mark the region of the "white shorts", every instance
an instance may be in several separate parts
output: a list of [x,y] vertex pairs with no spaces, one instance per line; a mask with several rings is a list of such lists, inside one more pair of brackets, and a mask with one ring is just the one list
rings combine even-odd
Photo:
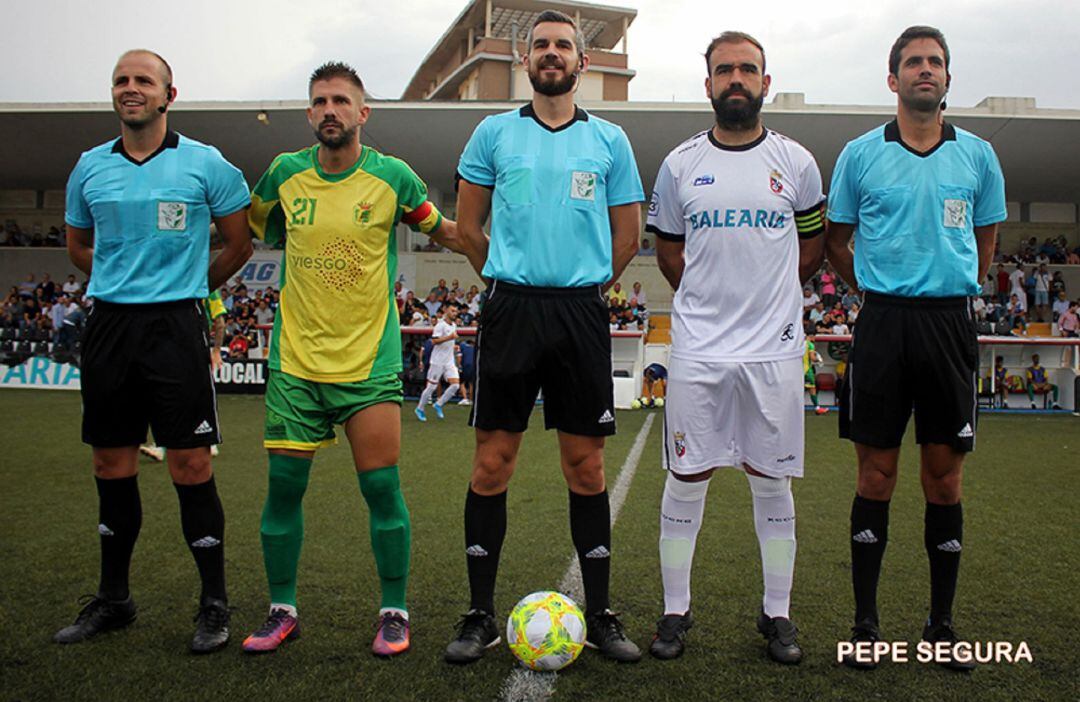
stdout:
[[457,383],[459,379],[459,372],[454,362],[452,361],[442,364],[431,364],[428,370],[427,377],[428,382],[437,383],[444,377],[451,383]]
[[690,361],[671,357],[665,411],[663,467],[680,474],[694,474],[716,467],[742,467],[743,463],[770,477],[802,477],[804,457],[804,419],[802,358],[777,361],[736,363]]

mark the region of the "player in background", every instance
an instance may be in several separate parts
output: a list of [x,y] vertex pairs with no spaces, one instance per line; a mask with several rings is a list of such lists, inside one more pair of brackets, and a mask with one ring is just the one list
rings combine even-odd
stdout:
[[[196,653],[214,652],[227,644],[229,615],[224,572],[224,515],[211,468],[209,446],[220,441],[205,314],[200,300],[226,282],[253,252],[245,214],[250,198],[241,172],[213,148],[169,130],[167,111],[177,94],[170,66],[161,56],[145,49],[123,53],[112,72],[112,103],[121,123],[121,137],[83,153],[69,179],[66,197],[67,247],[72,263],[91,278],[87,295],[96,299],[82,338],[83,441],[91,445],[98,496],[101,573],[100,587],[72,625],[57,632],[54,641],[71,644],[134,622],[137,610],[129,590],[129,565],[143,517],[137,480],[139,445],[146,441],[148,427],[161,444],[169,448],[168,468],[178,496],[183,534],[196,563],[202,583],[196,631],[189,648]],[[210,220],[214,220],[225,242],[224,250],[210,261]]]
[[[993,256],[998,223],[1006,219],[1004,179],[992,145],[944,120],[945,97],[950,85],[950,54],[940,30],[916,25],[905,30],[893,45],[888,58],[888,86],[897,96],[897,118],[847,143],[834,168],[829,196],[828,258],[838,274],[865,297],[855,330],[839,403],[840,436],[854,442],[858,481],[849,521],[855,612],[852,642],[876,642],[880,637],[876,592],[882,559],[887,542],[890,500],[897,481],[900,446],[909,418],[914,411],[916,440],[920,447],[920,478],[925,498],[924,543],[930,566],[930,611],[922,636],[928,642],[956,642],[952,613],[963,541],[961,486],[964,457],[975,448],[978,356],[977,333],[969,296],[978,296]],[[950,658],[946,666],[967,671],[975,665]],[[844,660],[851,667],[875,667],[850,656]],[[854,235],[854,254],[848,245]]]
[[[589,645],[608,657],[628,662],[640,660],[640,650],[626,637],[609,601],[611,542],[610,509],[603,464],[604,440],[615,431],[610,336],[603,290],[618,278],[637,250],[643,194],[630,143],[620,128],[574,105],[574,91],[589,62],[583,37],[572,18],[557,11],[543,11],[530,28],[523,63],[534,89],[531,102],[516,110],[486,117],[472,134],[459,162],[458,216],[462,243],[474,268],[490,283],[479,332],[476,361],[477,377],[470,423],[476,430],[476,450],[465,505],[464,541],[471,604],[444,656],[448,662],[466,664],[477,660],[500,639],[493,611],[498,563],[507,525],[507,488],[538,391],[543,390],[545,426],[558,431],[562,472],[569,490],[571,536],[581,565]],[[490,246],[482,227],[491,213]]]
[[[208,297],[203,299],[204,310],[210,327],[210,354],[211,372],[216,373],[222,364],[221,350],[224,340],[225,326],[225,317],[227,313],[218,291],[214,289]],[[157,462],[165,461],[166,447],[157,445],[153,439],[139,446],[139,452]],[[211,457],[219,456],[219,449],[217,444],[212,444],[210,448]]]
[[330,61],[316,69],[309,80],[308,121],[319,143],[276,158],[252,191],[251,231],[271,244],[284,244],[285,273],[269,356],[264,445],[269,453],[269,484],[260,530],[270,595],[269,618],[243,644],[245,652],[269,652],[298,635],[297,570],[304,534],[302,503],[316,450],[336,442],[334,425],[342,425],[351,447],[360,491],[368,507],[370,539],[381,587],[381,603],[372,653],[385,657],[401,654],[411,646],[406,596],[410,554],[410,519],[399,485],[400,407],[403,400],[401,337],[393,287],[396,276],[395,226],[401,221],[452,249],[454,228],[427,198],[427,187],[405,163],[360,144],[360,131],[370,113],[362,81],[350,66]]
[[439,382],[445,378],[449,386],[434,404],[434,410],[439,419],[444,419],[443,406],[458,392],[460,375],[455,360],[455,341],[458,337],[455,321],[457,316],[457,307],[452,305],[445,305],[438,311],[438,321],[433,330],[431,339],[433,346],[430,362],[427,369],[427,384],[414,411],[419,421],[426,422],[425,406],[438,389]]
[[1058,402],[1059,390],[1057,385],[1049,382],[1048,376],[1045,368],[1040,365],[1040,358],[1038,354],[1032,354],[1032,364],[1025,370],[1027,392],[1031,408],[1036,410],[1036,404],[1034,398],[1036,392],[1043,393],[1050,393],[1052,400],[1052,409],[1060,411],[1061,407]]
[[822,415],[828,413],[828,409],[820,406],[819,401],[816,382],[816,367],[822,363],[821,355],[816,351],[815,343],[807,337],[805,350],[803,358],[804,386],[809,395],[814,408],[815,414]]
[[660,660],[681,656],[691,624],[690,574],[711,476],[718,467],[731,467],[745,472],[753,500],[754,524],[760,548],[764,592],[756,626],[766,640],[768,656],[779,663],[798,664],[803,656],[789,612],[796,550],[795,517],[791,480],[804,474],[804,443],[802,287],[823,262],[823,196],[819,168],[806,148],[763,125],[759,114],[771,82],[761,44],[748,34],[728,31],[714,38],[706,50],[706,92],[715,112],[715,125],[675,148],[662,162],[650,203],[647,230],[657,236],[657,265],[675,291],[672,309],[672,344],[665,410],[663,464],[668,473],[661,502],[659,551],[665,606],[649,651]]
[[667,378],[667,370],[662,364],[654,363],[646,367],[643,372],[642,395],[642,407],[654,407],[656,399],[661,399],[665,398]]

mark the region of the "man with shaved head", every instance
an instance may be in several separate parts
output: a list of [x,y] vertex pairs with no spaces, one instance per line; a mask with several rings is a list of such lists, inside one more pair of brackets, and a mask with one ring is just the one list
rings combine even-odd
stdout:
[[[201,576],[202,592],[191,651],[204,654],[221,648],[228,642],[228,611],[224,572],[224,517],[210,465],[210,446],[220,442],[203,298],[226,282],[252,253],[246,214],[250,195],[242,174],[214,148],[179,135],[167,127],[167,112],[177,93],[169,64],[153,51],[138,49],[123,53],[112,72],[112,103],[121,123],[121,136],[83,153],[69,178],[66,197],[67,248],[73,264],[92,278],[86,295],[96,300],[82,340],[83,441],[91,445],[99,503],[98,531],[101,549],[100,587],[72,624],[53,636],[58,643],[75,643],[133,622],[137,611],[128,586],[129,563],[141,524],[141,506],[137,482],[138,449],[151,427],[158,443],[168,449],[168,465],[179,499],[183,533]],[[209,252],[211,221],[224,238],[225,248],[211,262]]]

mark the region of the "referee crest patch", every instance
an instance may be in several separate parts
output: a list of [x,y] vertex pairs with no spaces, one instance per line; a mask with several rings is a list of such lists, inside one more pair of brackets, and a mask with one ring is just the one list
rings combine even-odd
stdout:
[[944,226],[951,228],[964,228],[966,225],[967,201],[960,199],[946,199],[944,202]]
[[572,171],[572,177],[570,195],[571,199],[590,201],[595,201],[596,197],[596,184],[597,176],[595,173],[582,171]]
[[158,202],[158,218],[157,228],[162,231],[182,231],[186,230],[186,224],[187,204],[182,202]]

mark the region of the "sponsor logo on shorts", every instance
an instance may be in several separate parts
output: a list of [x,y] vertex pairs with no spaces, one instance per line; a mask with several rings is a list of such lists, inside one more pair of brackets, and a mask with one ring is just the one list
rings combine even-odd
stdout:
[[681,432],[675,432],[673,435],[675,452],[678,457],[682,457],[685,456],[687,448],[685,438],[685,434]]
[[767,517],[767,523],[772,523],[783,524],[793,522],[795,521],[795,516],[793,515],[789,517]]
[[952,539],[936,546],[938,550],[952,553],[957,553],[962,550],[962,546],[958,540]]
[[579,171],[573,171],[570,193],[572,199],[587,201],[595,201],[596,197],[596,190],[597,174],[591,172]]
[[712,185],[715,181],[715,177],[711,174],[705,174],[695,178],[692,184],[693,187]]
[[162,231],[182,231],[186,230],[186,224],[187,204],[182,202],[158,202],[158,229]]
[[466,549],[467,556],[478,557],[485,557],[489,555],[487,551],[483,547],[478,544],[474,544]]
[[98,527],[98,531],[99,535],[104,536],[113,536],[116,534],[108,527],[103,523],[99,523]]
[[211,426],[207,420],[203,420],[194,431],[194,434],[198,435],[202,434],[211,433],[213,430]]
[[782,176],[777,170],[773,169],[770,173],[769,180],[770,189],[777,194],[781,194],[783,190]]
[[614,422],[615,421],[614,417],[609,410],[605,410],[597,422],[602,424]]
[[604,545],[600,545],[585,554],[585,559],[601,559],[610,557],[610,552]]
[[974,433],[970,423],[966,423],[964,427],[958,432],[957,437],[960,438],[972,438],[974,435]]
[[776,459],[776,463],[784,463],[796,460],[796,456],[793,454],[789,454],[788,456]]
[[873,544],[878,542],[878,538],[871,530],[867,529],[860,532],[852,537],[853,541],[865,544]]
[[191,547],[196,548],[212,548],[221,544],[220,540],[212,536],[205,536],[191,543]]

